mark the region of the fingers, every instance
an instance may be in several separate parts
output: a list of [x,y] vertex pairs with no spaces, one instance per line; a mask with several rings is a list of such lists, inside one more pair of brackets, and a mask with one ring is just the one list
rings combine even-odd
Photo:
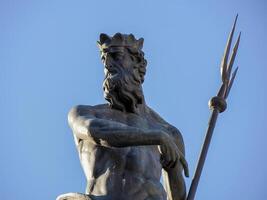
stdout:
[[183,167],[184,171],[184,175],[187,177],[189,177],[189,171],[188,164],[182,152],[177,148],[177,152],[178,158]]
[[159,149],[160,149],[161,157],[161,164],[165,167],[171,164],[169,163],[172,162],[175,160],[175,154],[172,149],[165,145],[161,145]]
[[184,169],[184,173],[186,177],[189,177],[189,171],[188,164],[183,155],[180,156],[180,161]]
[[168,167],[169,169],[173,168],[177,165],[178,159],[176,159],[176,160],[169,163]]
[[188,164],[183,154],[178,148],[176,145],[173,145],[169,144],[169,146],[163,145],[162,144],[159,148],[161,155],[160,161],[164,169],[170,169],[175,167],[178,163],[178,161],[181,163],[184,170],[184,175],[187,177],[189,177],[189,171]]
[[177,162],[177,159],[176,161],[170,160],[165,160],[163,157],[161,160],[162,167],[167,170],[175,167],[175,166]]
[[166,148],[161,148],[160,153],[161,151],[160,163],[161,161],[162,166],[164,169],[168,169],[172,168],[175,164],[176,159],[177,161],[175,154],[176,153],[173,153],[170,149]]
[[176,153],[175,149],[166,148],[170,151],[166,151],[166,154],[162,154],[161,157],[161,163],[164,169],[169,169],[174,168],[177,163],[179,160],[179,154]]
[[180,156],[180,159],[178,153],[176,159],[168,160],[164,159],[162,155],[161,158],[161,163],[164,169],[168,170],[176,167],[176,166],[181,164],[183,168],[184,172],[184,175],[187,177],[189,177],[189,170],[188,165],[184,157],[185,156]]

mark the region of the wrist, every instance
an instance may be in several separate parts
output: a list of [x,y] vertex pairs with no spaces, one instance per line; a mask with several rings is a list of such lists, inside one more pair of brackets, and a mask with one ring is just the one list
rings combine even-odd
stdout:
[[168,135],[168,134],[163,131],[159,131],[160,139],[160,145],[162,145],[168,143],[169,136]]

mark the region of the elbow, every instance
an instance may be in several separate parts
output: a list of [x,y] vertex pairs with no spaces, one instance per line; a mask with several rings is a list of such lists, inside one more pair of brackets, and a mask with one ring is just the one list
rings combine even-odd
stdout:
[[78,138],[83,139],[87,139],[89,131],[89,126],[88,124],[90,123],[89,120],[84,119],[81,115],[80,117],[79,109],[80,111],[80,106],[75,106],[69,111],[68,116],[68,123],[70,127],[72,130],[73,134],[77,136]]
[[71,109],[68,114],[68,123],[71,127],[74,121],[76,117],[77,119],[78,114],[79,106],[76,106],[72,108]]

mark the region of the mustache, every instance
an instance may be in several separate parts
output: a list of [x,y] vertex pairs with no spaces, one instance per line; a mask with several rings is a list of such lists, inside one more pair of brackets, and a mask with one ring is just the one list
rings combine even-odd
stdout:
[[[130,71],[129,71],[122,66],[118,64],[113,64],[111,65],[106,65],[105,68],[107,71],[103,83],[103,89],[105,90],[112,91],[116,89],[124,88],[124,87],[132,85],[132,86],[137,85],[137,82],[135,81],[135,76],[133,76],[132,72]],[[132,79],[134,78],[134,80]]]
[[116,87],[119,88],[122,86],[121,79],[122,81],[122,76],[119,74],[112,74],[114,75],[107,73],[106,77],[104,78],[103,85],[103,90],[106,91],[106,90],[109,91],[114,91]]

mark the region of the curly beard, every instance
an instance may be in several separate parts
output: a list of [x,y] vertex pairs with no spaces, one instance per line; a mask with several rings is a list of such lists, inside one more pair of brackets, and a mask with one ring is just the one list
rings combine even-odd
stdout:
[[136,113],[136,111],[138,104],[142,104],[144,99],[143,93],[140,81],[137,81],[132,73],[128,72],[127,72],[123,69],[119,67],[120,70],[114,75],[108,73],[105,78],[103,83],[104,95],[105,99],[108,101],[111,108],[117,109],[123,111],[129,112]]

